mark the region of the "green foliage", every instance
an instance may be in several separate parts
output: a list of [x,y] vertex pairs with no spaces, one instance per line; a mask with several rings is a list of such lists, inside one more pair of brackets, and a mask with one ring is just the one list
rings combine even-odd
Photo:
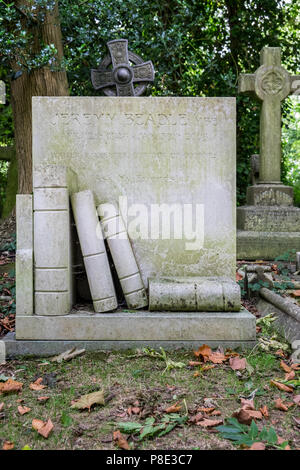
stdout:
[[283,442],[281,445],[277,445],[278,439],[276,432],[273,427],[266,428],[265,425],[260,432],[254,420],[253,419],[250,426],[239,423],[236,418],[228,418],[226,421],[228,424],[216,427],[216,430],[221,433],[222,438],[231,440],[238,445],[244,445],[250,447],[256,442],[262,442],[267,446],[279,449],[284,449],[288,443],[287,441]]
[[177,368],[182,368],[186,367],[186,364],[182,362],[176,362],[167,357],[166,353],[162,347],[159,348],[161,352],[155,351],[154,349],[148,348],[143,348],[142,351],[145,355],[152,357],[161,359],[161,360],[165,361],[166,366],[163,372],[163,374],[167,371]]
[[156,422],[156,420],[153,416],[146,419],[144,424],[136,422],[120,422],[116,423],[117,428],[122,432],[129,434],[139,434],[139,441],[155,437],[160,437],[170,432],[177,426],[183,425],[187,421],[188,417],[187,415],[181,416],[175,413],[170,413],[172,414],[165,415],[161,418],[160,422]]

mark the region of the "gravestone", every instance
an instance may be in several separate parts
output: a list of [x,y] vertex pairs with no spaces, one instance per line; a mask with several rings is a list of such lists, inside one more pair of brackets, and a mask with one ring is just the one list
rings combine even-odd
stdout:
[[237,259],[272,259],[290,249],[297,249],[300,245],[300,209],[293,207],[293,188],[282,184],[281,175],[281,103],[287,96],[296,92],[300,82],[300,77],[291,75],[281,66],[281,49],[277,47],[264,47],[261,52],[261,65],[254,74],[244,74],[239,77],[239,93],[249,93],[261,102],[260,129],[259,181],[247,189],[247,205],[237,208]]
[[[255,318],[243,308],[239,311],[175,312],[123,311],[96,315],[88,305],[82,310],[72,309],[76,298],[74,283],[72,253],[74,248],[70,218],[69,196],[75,192],[89,189],[93,192],[96,204],[112,203],[120,207],[145,286],[150,278],[165,276],[191,277],[208,276],[235,279],[236,246],[235,153],[235,98],[115,97],[33,97],[33,242],[29,251],[31,227],[27,222],[28,236],[23,236],[27,270],[32,269],[31,252],[34,254],[34,288],[28,276],[21,278],[27,309],[22,312],[22,303],[17,306],[17,340],[78,341],[85,346],[118,348],[137,345],[194,346],[202,342],[214,345],[251,345],[255,339]],[[26,208],[32,213],[30,196],[21,196],[23,206],[17,224],[25,228]],[[32,296],[34,300],[31,310],[29,300]]]

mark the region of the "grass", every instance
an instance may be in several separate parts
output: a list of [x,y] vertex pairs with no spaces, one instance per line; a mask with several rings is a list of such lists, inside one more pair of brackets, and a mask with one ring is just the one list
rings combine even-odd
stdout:
[[[151,415],[159,419],[165,415],[165,408],[178,402],[182,407],[178,414],[185,414],[184,399],[190,415],[194,414],[199,406],[203,406],[205,398],[210,398],[221,412],[221,418],[230,417],[235,409],[239,408],[241,396],[247,397],[256,389],[255,404],[257,410],[265,404],[269,407],[270,419],[257,422],[258,426],[272,425],[279,436],[289,441],[292,448],[300,448],[300,439],[292,416],[297,416],[296,407],[291,407],[287,413],[274,409],[274,400],[281,396],[285,401],[290,399],[290,395],[270,386],[270,379],[284,375],[280,365],[280,358],[271,353],[255,350],[247,360],[253,370],[236,373],[226,364],[221,364],[194,377],[194,372],[199,369],[188,366],[189,360],[194,360],[192,351],[181,351],[166,353],[173,361],[186,363],[185,368],[169,370],[162,374],[166,364],[162,360],[140,354],[135,351],[88,353],[67,363],[53,363],[40,359],[19,358],[0,367],[0,374],[11,376],[24,384],[21,393],[0,396],[0,403],[4,402],[3,410],[0,414],[0,447],[6,440],[14,442],[15,449],[21,449],[26,445],[33,449],[116,449],[112,436],[117,427],[117,422],[132,421],[142,422]],[[221,439],[216,431],[204,429],[189,422],[161,437],[138,442],[133,437],[129,439],[130,447],[137,449],[231,449],[236,448],[227,440]],[[104,407],[96,405],[92,408],[90,413],[86,410],[80,411],[71,408],[71,401],[102,388],[109,400]],[[31,422],[34,417],[45,421],[50,417],[55,427],[48,439],[43,438],[32,427]],[[38,392],[30,389],[28,385],[39,377],[43,377],[43,382],[48,384],[47,388]],[[128,415],[128,408],[137,404],[142,411],[140,416]],[[30,412],[22,416],[18,412],[17,408],[19,404],[31,408]],[[49,400],[43,403],[37,401],[37,396],[50,396]]]

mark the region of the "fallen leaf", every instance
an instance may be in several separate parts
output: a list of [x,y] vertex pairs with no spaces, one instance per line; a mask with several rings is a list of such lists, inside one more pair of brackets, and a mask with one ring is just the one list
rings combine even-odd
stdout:
[[252,410],[248,410],[243,408],[240,408],[240,409],[234,412],[232,416],[237,418],[238,422],[242,424],[250,425],[252,420],[255,419],[262,419],[262,413],[259,411]]
[[14,447],[14,443],[10,441],[4,441],[4,443],[2,449],[3,450],[12,450]]
[[130,450],[129,444],[128,443],[126,439],[121,433],[119,430],[113,432],[113,438],[119,448],[126,450]]
[[268,418],[269,416],[269,414],[268,409],[266,405],[265,405],[261,407],[259,411],[260,411],[265,418]]
[[215,410],[211,412],[210,415],[213,416],[220,416],[221,415],[221,411],[219,410]]
[[206,419],[206,418],[201,421],[200,421],[195,424],[204,427],[214,427],[219,425],[223,423],[223,419],[211,420],[213,419]]
[[193,375],[194,377],[198,377],[200,374],[199,370],[198,372],[197,370]]
[[29,412],[30,410],[31,412],[31,408],[29,408],[25,406],[24,407],[22,406],[18,406],[18,412],[22,415],[23,415]]
[[220,364],[227,360],[227,358],[223,353],[219,352],[212,352],[208,357],[210,361],[214,363],[215,364]]
[[32,427],[40,434],[45,438],[48,438],[49,435],[53,429],[53,424],[50,418],[49,418],[47,422],[43,422],[42,420],[37,419],[33,419],[32,422]]
[[286,372],[288,373],[291,372],[292,368],[289,366],[283,361],[280,362],[280,367]]
[[189,422],[194,423],[196,423],[201,420],[205,418],[203,417],[202,413],[197,413],[196,415],[192,416],[189,420]]
[[295,377],[295,373],[293,369],[292,371],[288,373],[285,375],[285,379],[286,381],[293,380]]
[[81,396],[79,400],[78,400],[72,404],[71,408],[84,409],[88,409],[89,413],[92,405],[97,404],[101,405],[105,405],[104,393],[102,389],[101,391],[99,391],[88,394]]
[[23,384],[24,383],[18,382],[10,378],[5,382],[4,383],[0,383],[0,392],[5,393],[10,393],[17,392],[21,390],[22,390]]
[[300,394],[293,397],[293,402],[300,406]]
[[179,406],[177,401],[175,404],[165,409],[165,412],[168,413],[176,413],[181,409],[181,405],[180,404]]
[[253,399],[251,400],[241,398],[241,404],[243,409],[251,410],[255,410],[254,401]]
[[198,412],[202,412],[208,414],[212,413],[215,409],[215,407],[199,407],[197,410]]
[[243,279],[243,276],[237,272],[236,273],[236,282],[237,282]]
[[280,390],[283,391],[290,393],[294,392],[293,391],[293,388],[287,386],[279,382],[272,380],[269,382]]
[[254,443],[253,443],[249,449],[250,450],[265,450],[265,448],[266,448],[264,443],[260,442],[256,442]]
[[291,365],[291,369],[294,370],[298,370],[296,371],[300,370],[300,364],[298,363],[292,363]]
[[1,402],[0,405],[0,412],[3,410],[4,406],[4,402]]
[[189,366],[197,366],[202,365],[202,363],[198,361],[189,361]]
[[281,398],[278,398],[275,402],[275,408],[276,408],[280,410],[285,411],[285,412],[288,411],[288,407],[284,404]]
[[300,290],[293,290],[292,293],[293,296],[296,297],[300,297]]
[[40,377],[34,382],[29,385],[29,387],[31,390],[38,391],[42,390],[48,386],[42,384],[43,378]]
[[209,356],[212,352],[211,348],[207,345],[203,344],[203,345],[199,347],[198,351],[194,351],[194,355],[197,357],[202,356],[205,363],[206,359],[207,361]]
[[47,396],[41,396],[36,399],[41,402],[45,402],[51,397]]
[[229,364],[232,370],[243,370],[246,368],[247,364],[246,358],[233,357],[229,359]]

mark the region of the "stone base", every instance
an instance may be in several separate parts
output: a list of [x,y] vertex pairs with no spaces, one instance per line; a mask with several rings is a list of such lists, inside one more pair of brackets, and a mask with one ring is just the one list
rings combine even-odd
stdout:
[[237,208],[237,226],[238,230],[268,232],[295,232],[299,230],[300,226],[300,208],[289,206],[256,206],[242,206]]
[[264,206],[293,206],[293,187],[287,186],[280,184],[257,184],[247,188],[247,204],[251,206],[253,205]]
[[294,341],[300,341],[300,322],[295,318],[285,312],[271,303],[261,298],[258,303],[257,307],[259,312],[264,316],[273,312],[276,316],[275,325],[274,325],[279,332],[284,335],[287,340],[291,343]]
[[121,311],[110,314],[92,314],[87,311],[73,312],[66,316],[18,316],[16,320],[17,344],[21,340],[48,341],[73,343],[77,341],[90,343],[93,349],[115,349],[154,345],[177,347],[189,346],[193,347],[205,343],[215,345],[233,346],[252,345],[256,338],[256,324],[255,317],[243,308],[240,312],[157,312],[141,311],[135,312]]
[[237,230],[237,260],[257,260],[261,259],[268,260],[273,260],[278,256],[292,249],[299,251],[300,243],[300,231],[296,232],[267,232],[247,231]]

